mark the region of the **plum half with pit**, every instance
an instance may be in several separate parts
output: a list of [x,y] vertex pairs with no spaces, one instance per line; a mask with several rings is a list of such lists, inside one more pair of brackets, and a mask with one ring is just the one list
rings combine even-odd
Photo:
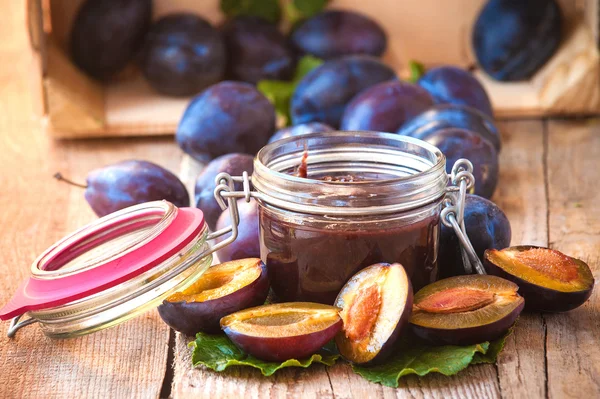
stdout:
[[187,96],[196,94],[211,85],[221,80],[225,74],[226,64],[226,51],[224,42],[220,32],[215,29],[209,22],[196,15],[184,13],[166,15],[153,24],[145,39],[140,58],[140,67],[149,84],[159,93],[171,96]]
[[184,151],[197,160],[205,163],[221,155],[232,153],[244,153],[253,155],[265,145],[275,130],[275,110],[271,102],[252,85],[244,82],[223,81],[208,88],[191,100],[181,119],[176,132],[176,141]]
[[434,106],[430,109],[418,115],[401,126],[397,132],[398,134],[422,139],[432,133],[444,128],[459,128],[469,130],[480,135],[485,139],[490,141],[499,153],[501,148],[501,144],[500,133],[494,124],[493,120],[483,113],[474,108],[468,106],[457,104],[439,104]]
[[499,173],[499,164],[497,152],[492,143],[482,137],[476,133],[465,129],[453,128],[447,128],[435,131],[423,137],[422,139],[440,149],[446,158],[446,167],[447,173],[451,173],[452,168],[455,162],[462,158],[468,159],[473,165],[473,174],[475,178],[474,194],[478,195],[485,198],[491,198],[495,190],[498,181]]
[[335,301],[335,306],[342,309],[340,313],[343,321],[343,330],[335,336],[338,349],[344,358],[356,364],[375,364],[384,360],[390,354],[395,344],[407,326],[412,309],[413,293],[410,281],[402,265],[398,264],[379,263],[367,267],[356,274],[345,284]]
[[[510,245],[512,233],[510,222],[503,211],[493,202],[476,195],[466,194],[464,221],[467,234],[478,257],[483,261],[485,251],[489,249],[503,249]],[[438,259],[439,274],[441,278],[465,274],[466,272],[462,261],[459,240],[452,228],[447,227],[442,224],[440,236],[440,245]]]
[[145,35],[150,27],[152,12],[152,0],[87,0],[80,8],[74,21],[70,36],[70,44],[71,56],[74,63],[89,75],[98,80],[108,80],[122,70],[132,60],[142,44]]
[[337,308],[332,306],[306,302],[292,302],[260,306],[240,311],[232,314],[221,319],[221,326],[224,332],[236,346],[257,358],[268,361],[280,362],[291,359],[303,359],[317,352],[339,332],[343,324]]
[[376,84],[396,78],[394,70],[376,58],[359,54],[358,56],[347,56],[325,62],[307,74],[298,84],[291,98],[290,107],[291,118],[294,125],[311,122],[320,122],[325,123],[335,128],[339,127],[346,106],[352,99],[356,95],[363,90]]
[[460,68],[451,66],[442,66],[428,70],[418,81],[418,84],[429,92],[433,97],[437,103],[441,103],[460,104],[472,107],[477,109],[491,118],[493,118],[492,106],[488,95],[485,89],[479,81],[470,72]]
[[594,284],[594,277],[588,265],[580,260],[551,249],[533,246],[516,246],[500,250],[487,250],[485,254],[484,265],[488,273],[502,277],[512,281],[519,286],[519,293],[525,298],[526,310],[553,312],[569,311],[582,305],[591,295]]
[[157,308],[162,319],[172,328],[187,335],[193,335],[199,332],[214,333],[220,332],[220,318],[243,309],[260,305],[265,302],[269,289],[269,281],[265,264],[259,258],[249,258],[219,264],[211,267],[196,281],[189,287],[183,291],[172,294]]
[[301,23],[291,34],[291,41],[300,53],[313,55],[322,59],[331,59],[343,56],[363,54],[379,57],[384,53],[387,45],[387,38],[385,32],[377,22],[362,14],[350,11],[336,10],[328,10],[312,17]]
[[330,126],[326,124],[318,122],[309,122],[311,123],[300,124],[280,129],[269,139],[269,143],[285,138],[298,136],[306,134],[315,133],[328,132],[336,130]]
[[[194,194],[195,194],[196,207],[203,211],[205,220],[211,230],[215,230],[217,221],[222,211],[214,196],[214,190],[216,186],[215,179],[218,174],[224,172],[234,176],[241,176],[245,170],[251,176],[253,172],[253,156],[248,154],[235,153],[220,156],[211,161],[202,171],[196,181]],[[236,191],[243,190],[242,183],[235,183],[234,187]]]
[[519,287],[512,282],[495,276],[481,275],[470,275],[447,278],[440,280],[421,289],[415,295],[412,315],[410,319],[411,329],[416,336],[430,344],[439,345],[470,345],[500,338],[514,323],[523,309],[525,301],[517,292]]
[[393,80],[369,87],[358,94],[346,107],[341,122],[340,130],[356,131],[361,130],[387,132],[395,132],[406,122],[430,108],[434,103],[432,96],[420,86],[397,80]]
[[[220,262],[253,257],[260,257],[259,223],[258,216],[258,205],[254,199],[247,203],[244,199],[239,199],[237,203],[240,221],[238,228],[238,236],[235,241],[217,251]],[[217,221],[216,229],[221,230],[231,225],[231,220],[229,210],[224,210]],[[222,241],[227,237],[221,236],[217,241]]]
[[228,54],[228,76],[232,79],[255,84],[264,79],[286,80],[291,78],[295,65],[295,57],[284,36],[278,29],[276,25],[270,23],[262,18],[250,16],[241,16],[228,21],[222,29]]
[[190,205],[189,195],[184,185],[178,177],[164,168],[151,162],[140,160],[128,160],[90,171],[86,180],[87,186],[74,183],[57,173],[55,178],[86,189],[84,196],[94,212],[101,217],[130,206],[157,200],[166,200],[178,207],[186,207]]

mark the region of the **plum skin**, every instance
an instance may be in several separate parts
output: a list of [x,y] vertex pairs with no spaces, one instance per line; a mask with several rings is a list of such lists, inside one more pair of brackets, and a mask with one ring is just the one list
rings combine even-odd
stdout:
[[394,132],[407,121],[430,108],[434,103],[432,96],[424,89],[416,85],[396,80],[392,80],[374,85],[364,90],[354,97],[346,107],[342,117],[340,130],[362,130],[388,132]]
[[160,166],[147,161],[135,160],[124,161],[91,171],[87,178],[87,188],[84,195],[94,212],[99,216],[104,216],[124,208],[141,203],[157,200],[166,200],[178,207],[187,207],[190,203],[189,195],[184,185],[174,174]]
[[475,178],[475,194],[488,199],[492,197],[497,185],[499,173],[499,162],[497,152],[493,145],[479,135],[468,130],[455,128],[448,128],[435,131],[423,137],[423,140],[439,148],[446,157],[446,169],[447,173],[451,173],[453,165],[458,159],[465,158],[471,161],[473,165],[473,174]]
[[429,92],[438,103],[443,103],[460,104],[472,107],[477,109],[491,118],[493,118],[493,112],[491,103],[488,95],[481,83],[468,71],[456,67],[448,66],[443,66],[428,70],[418,81],[418,84]]
[[[466,199],[464,219],[467,234],[479,258],[483,260],[485,249],[503,249],[510,245],[512,233],[510,223],[504,212],[491,201],[476,195],[467,194]],[[459,242],[454,231],[442,224],[441,228],[438,261],[438,265],[441,278],[465,274],[461,258]]]
[[501,149],[501,144],[500,133],[494,124],[492,119],[476,109],[468,106],[457,104],[439,104],[409,120],[397,130],[397,134],[413,137],[420,139],[443,128],[460,128],[472,131],[480,135],[485,139],[491,141],[499,154]]
[[385,32],[377,22],[364,15],[355,12],[336,10],[330,10],[318,14],[300,24],[291,34],[291,41],[300,53],[307,53],[323,59],[330,59],[348,55],[364,54],[379,57],[384,53],[387,45],[387,38]]
[[[513,282],[519,286],[519,294],[525,298],[525,311],[531,311],[554,312],[564,312],[572,310],[580,306],[589,299],[592,294],[594,283],[587,290],[572,292],[563,292],[533,284],[513,275],[508,273],[489,260],[487,256],[484,256],[484,266],[488,274],[497,276]],[[531,246],[517,246],[512,248],[523,250],[541,247]]]
[[240,310],[264,304],[269,290],[269,280],[266,266],[261,260],[260,265],[262,271],[259,277],[251,283],[228,295],[203,302],[188,302],[184,301],[172,302],[165,300],[158,307],[158,312],[165,323],[175,330],[193,337],[199,331],[214,334],[221,332],[220,322],[221,318]]
[[171,96],[187,96],[192,95],[219,81],[224,77],[226,65],[226,52],[225,45],[220,33],[205,20],[193,14],[180,13],[168,15],[153,24],[146,36],[139,63],[142,71],[149,84],[159,93]]
[[493,78],[502,81],[517,81],[529,79],[553,56],[560,44],[561,39],[562,19],[560,7],[554,0],[490,0],[483,8],[476,21],[473,29],[472,40],[474,52],[479,63],[483,70]]
[[250,353],[259,358],[267,361],[282,362],[291,359],[301,359],[309,357],[320,349],[336,335],[341,330],[343,322],[340,318],[335,323],[323,330],[307,334],[285,337],[256,337],[247,335],[240,333],[229,327],[223,328],[224,333],[239,347],[246,353]]
[[223,81],[208,88],[193,99],[188,106],[183,115],[176,132],[176,141],[183,150],[198,161],[205,163],[221,155],[232,153],[245,153],[253,155],[265,145],[275,130],[275,110],[270,101],[251,84],[240,82]]
[[286,138],[291,137],[299,136],[304,134],[317,133],[327,132],[336,130],[330,126],[326,124],[318,122],[311,122],[309,123],[301,124],[283,128],[276,131],[274,135],[269,139],[269,143]]
[[[217,251],[220,262],[228,262],[226,261],[248,258],[260,258],[260,252],[259,230],[258,211],[258,205],[254,199],[247,203],[244,198],[237,201],[239,213],[240,223],[238,227],[238,236],[235,241]],[[231,222],[228,210],[225,210],[218,219],[216,229],[219,230],[229,226]],[[226,237],[219,237],[218,242],[223,241]]]
[[325,123],[335,128],[339,127],[344,110],[346,106],[357,93],[373,85],[396,78],[395,72],[389,67],[373,57],[361,55],[347,56],[325,62],[307,74],[298,84],[292,96],[290,103],[290,112],[293,125],[311,122],[320,122]]
[[151,23],[152,9],[152,0],[115,0],[111,1],[99,0],[88,0],[80,8],[75,19],[70,35],[70,44],[71,56],[74,63],[92,77],[99,80],[107,80],[123,69],[132,58],[140,47]]
[[[195,197],[196,207],[202,210],[207,224],[211,230],[215,230],[217,221],[222,211],[214,196],[214,190],[216,186],[215,179],[218,174],[224,172],[234,176],[241,176],[245,170],[251,176],[253,172],[253,155],[236,153],[223,155],[211,161],[202,171],[198,177],[195,184]],[[234,187],[237,192],[243,190],[242,183],[235,183]]]
[[235,80],[239,80],[254,84],[264,79],[286,80],[292,77],[295,65],[295,57],[288,45],[286,39],[276,26],[259,17],[241,16],[227,22],[222,29],[228,54],[228,76]]

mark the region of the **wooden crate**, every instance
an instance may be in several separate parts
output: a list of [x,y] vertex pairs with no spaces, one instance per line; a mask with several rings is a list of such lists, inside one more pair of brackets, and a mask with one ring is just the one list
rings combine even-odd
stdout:
[[[38,99],[38,112],[47,119],[47,132],[55,137],[80,137],[172,134],[189,100],[160,96],[153,91],[136,70],[128,78],[109,85],[103,85],[88,77],[71,64],[67,53],[69,33],[74,16],[83,0],[28,0],[28,22],[33,60],[32,82]],[[557,53],[529,82],[503,83],[493,81],[480,71],[476,72],[491,96],[496,115],[500,118],[587,114],[600,113],[600,59],[598,50],[599,0],[559,0],[567,21],[565,39]],[[401,76],[406,73],[406,62],[412,59],[418,60],[429,66],[444,64],[467,66],[475,63],[469,40],[474,19],[485,0],[422,0],[418,1],[376,0],[366,3],[361,0],[332,0],[330,7],[359,10],[380,22],[389,34],[389,47],[383,59],[395,68]],[[216,0],[155,0],[155,18],[176,11],[193,11],[217,24],[223,19]]]

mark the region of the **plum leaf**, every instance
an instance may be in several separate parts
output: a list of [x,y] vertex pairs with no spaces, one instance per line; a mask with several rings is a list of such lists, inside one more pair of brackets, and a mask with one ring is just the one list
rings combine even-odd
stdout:
[[414,60],[410,60],[409,63],[410,76],[407,80],[411,83],[417,83],[418,80],[425,74],[426,70],[423,64],[419,62]]
[[193,347],[192,362],[194,366],[203,365],[215,371],[221,372],[232,366],[247,366],[259,369],[264,376],[270,376],[280,369],[288,367],[299,367],[306,368],[315,363],[320,363],[329,366],[333,365],[340,356],[335,349],[335,345],[330,343],[324,347],[320,353],[313,354],[310,358],[302,359],[291,359],[280,363],[264,361],[247,354],[235,346],[224,334],[212,335],[202,333],[198,333],[195,340],[189,344]]
[[277,23],[281,16],[281,8],[278,0],[220,0],[220,6],[221,10],[227,17],[244,16],[253,16],[260,17],[272,23]]
[[284,13],[286,18],[292,27],[296,26],[298,23],[315,15],[323,10],[329,1],[329,0],[289,0],[284,3]]

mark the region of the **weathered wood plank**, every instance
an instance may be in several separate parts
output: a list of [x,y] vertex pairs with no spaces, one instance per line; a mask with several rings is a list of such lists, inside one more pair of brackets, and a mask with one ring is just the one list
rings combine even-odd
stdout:
[[[581,259],[587,262],[591,268],[597,282],[600,275],[600,191],[599,187],[600,167],[600,120],[576,123],[554,121],[549,123],[548,140],[547,174],[549,198],[549,239],[551,247],[567,254]],[[545,315],[547,330],[548,398],[585,398],[600,397],[600,296],[597,286],[589,301],[579,308],[567,313]]]
[[[512,245],[526,244],[547,246],[547,213],[544,171],[544,124],[540,121],[515,121],[502,123],[498,126],[502,130],[503,146],[500,156],[500,181],[493,199],[504,211],[511,222],[512,234]],[[512,335],[508,338],[505,349],[499,357],[497,365],[502,396],[508,398],[537,398],[546,397],[544,348],[545,332],[543,320],[541,314],[522,314]]]

